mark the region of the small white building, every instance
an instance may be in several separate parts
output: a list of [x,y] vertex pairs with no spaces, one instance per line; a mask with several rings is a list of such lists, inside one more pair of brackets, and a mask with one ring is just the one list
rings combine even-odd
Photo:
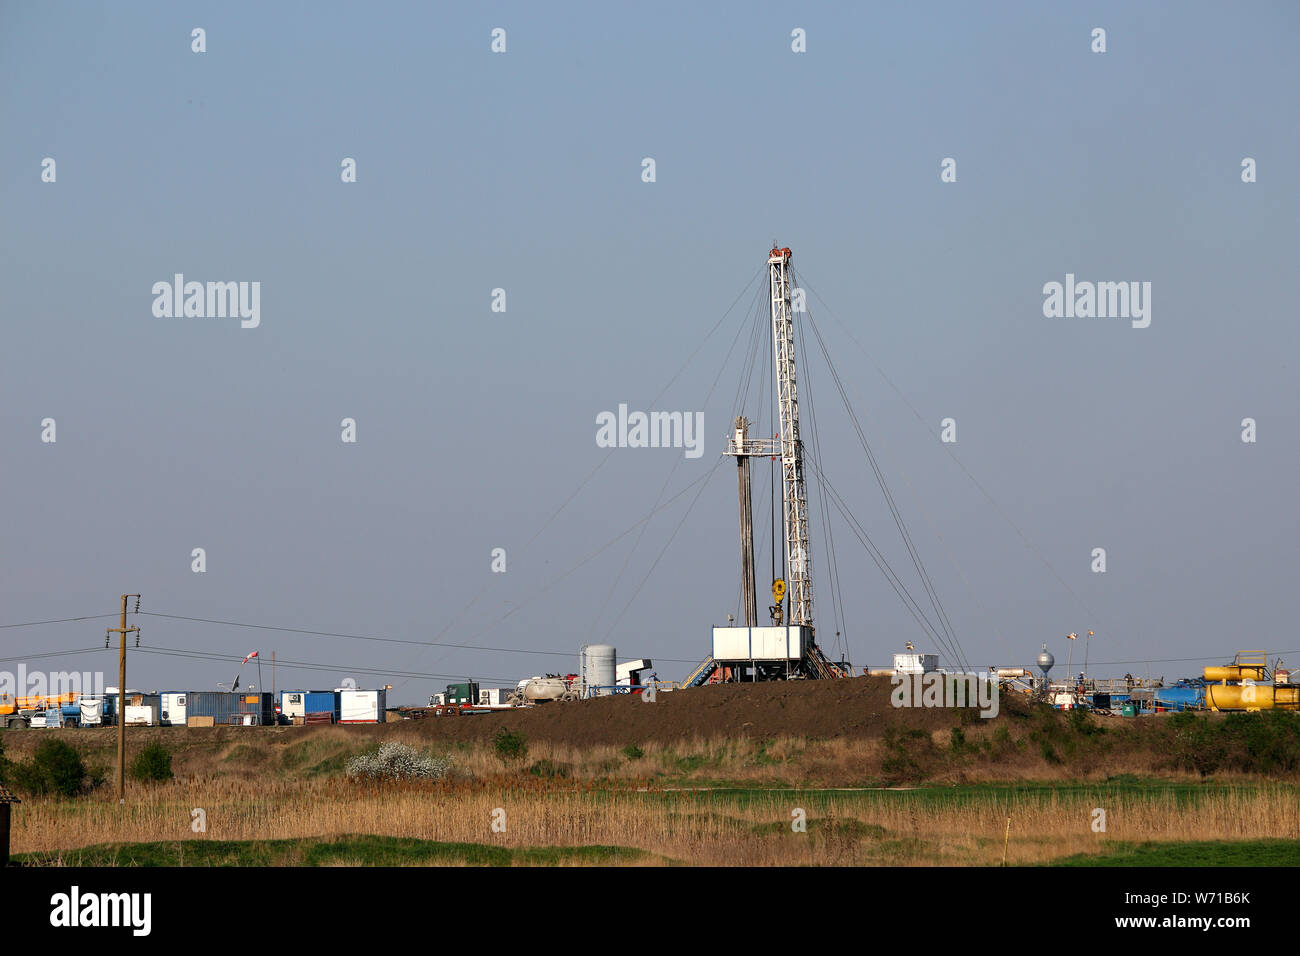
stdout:
[[342,724],[359,723],[383,723],[386,719],[386,689],[362,690],[351,688],[338,688],[340,712],[338,722]]
[[938,656],[934,654],[926,654],[914,652],[894,653],[894,665],[893,669],[895,673],[904,674],[928,673],[938,670]]
[[163,692],[161,696],[160,711],[160,724],[166,726],[187,726],[187,692]]

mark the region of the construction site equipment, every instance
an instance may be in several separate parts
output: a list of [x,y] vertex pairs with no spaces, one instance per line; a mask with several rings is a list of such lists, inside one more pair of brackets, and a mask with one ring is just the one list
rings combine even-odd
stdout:
[[1231,665],[1205,667],[1205,706],[1214,711],[1252,711],[1278,709],[1300,710],[1300,685],[1275,682],[1268,667],[1266,651],[1239,651]]
[[1231,684],[1223,683],[1207,685],[1205,689],[1205,702],[1209,709],[1219,711],[1248,711],[1278,709],[1295,710],[1300,709],[1300,685],[1278,685],[1265,682],[1256,684],[1252,683]]
[[467,681],[448,684],[442,702],[447,705],[478,704],[479,686],[477,682],[471,681]]
[[578,675],[570,674],[564,676],[552,675],[533,677],[520,682],[515,693],[511,695],[508,702],[513,705],[546,703],[556,701],[569,701],[577,699],[580,695],[580,680]]
[[[63,726],[65,716],[72,718],[74,724],[79,721],[80,713],[78,702],[80,696],[76,691],[55,695],[0,696],[0,727],[8,729],[23,729],[34,726]],[[57,711],[52,723],[47,715],[52,710]]]
[[[737,457],[744,627],[713,627],[713,654],[682,683],[687,687],[714,681],[844,677],[844,667],[832,663],[816,645],[813,624],[813,598],[803,441],[800,432],[790,265],[791,249],[773,247],[768,256],[769,298],[776,401],[781,432],[774,438],[751,438],[748,419],[737,416],[725,453]],[[749,459],[757,457],[780,458],[782,523],[784,531],[785,575],[773,584],[772,627],[759,627],[757,619]],[[783,609],[789,600],[788,618]]]
[[1222,682],[1247,680],[1261,681],[1266,679],[1267,669],[1265,665],[1241,665],[1234,664],[1222,666],[1209,666],[1204,668],[1203,676],[1205,680]]

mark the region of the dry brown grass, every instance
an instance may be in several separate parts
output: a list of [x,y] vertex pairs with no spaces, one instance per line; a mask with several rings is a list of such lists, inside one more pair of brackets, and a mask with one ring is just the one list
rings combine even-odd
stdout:
[[[811,740],[795,736],[755,739],[684,738],[674,744],[640,743],[641,757],[629,757],[621,746],[530,741],[526,761],[503,763],[488,742],[445,742],[456,767],[454,779],[439,785],[358,785],[341,776],[345,758],[376,743],[351,727],[241,735],[154,732],[174,749],[175,782],[150,788],[129,783],[127,804],[119,807],[109,786],[76,801],[29,798],[14,812],[13,852],[68,851],[95,844],[187,840],[268,840],[367,834],[518,847],[610,845],[642,849],[654,860],[707,865],[995,865],[1001,862],[1007,819],[1012,819],[1007,861],[1018,865],[1103,850],[1113,841],[1197,841],[1300,837],[1300,801],[1293,785],[1239,778],[1237,786],[1201,787],[1198,778],[1168,770],[1161,775],[1178,789],[1125,786],[1009,789],[978,786],[893,792],[817,792],[810,788],[875,785],[892,744],[879,738]],[[993,731],[978,724],[967,730],[968,749],[954,752],[946,733],[927,737],[927,783],[1098,781],[1125,772],[1151,777],[1149,757],[1123,751],[1065,768],[1049,764],[1026,746],[992,753],[978,745]],[[94,736],[71,736],[93,764],[112,756]],[[428,751],[429,739],[406,727],[385,736]],[[799,806],[808,813],[808,832],[793,833],[791,812]],[[207,833],[191,832],[191,808],[206,810]],[[546,760],[564,775],[541,778],[526,768]],[[1092,812],[1106,810],[1106,833],[1092,832]],[[491,831],[492,812],[506,810],[506,832]],[[692,792],[722,784],[749,790]],[[772,788],[804,787],[798,794]]]
[[[439,786],[359,786],[338,778],[255,783],[228,775],[150,788],[132,786],[124,807],[110,797],[73,801],[29,800],[14,815],[13,852],[69,850],[91,844],[167,840],[248,840],[326,837],[360,833],[518,847],[612,845],[641,848],[657,859],[704,865],[987,865],[1000,863],[1007,817],[1011,817],[1010,864],[1035,863],[1066,855],[1100,851],[1108,841],[1191,841],[1300,836],[1295,791],[1287,787],[1264,786],[1202,792],[1191,801],[1172,792],[1136,791],[1112,794],[973,791],[959,800],[937,800],[925,791],[882,793],[747,793],[745,800],[724,792],[603,790],[588,784],[568,790],[563,783],[518,779],[508,786],[479,780]],[[191,808],[207,810],[207,834],[191,833]],[[793,833],[791,823],[794,808],[803,807],[810,822],[808,833]],[[1096,805],[1107,811],[1107,832],[1094,834],[1089,825]],[[506,810],[506,832],[491,831],[495,809]]]

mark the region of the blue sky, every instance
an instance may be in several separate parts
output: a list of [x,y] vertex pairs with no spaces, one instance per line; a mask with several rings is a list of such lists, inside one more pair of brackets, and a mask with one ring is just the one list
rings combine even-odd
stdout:
[[[0,3],[0,397],[4,506],[0,513],[0,624],[112,612],[122,591],[143,592],[142,611],[507,650],[433,648],[141,617],[143,647],[241,657],[253,648],[327,669],[279,669],[280,687],[391,681],[413,703],[457,676],[494,683],[574,666],[581,643],[603,640],[675,677],[708,652],[708,629],[738,609],[734,476],[720,455],[740,377],[749,291],[773,238],[791,248],[818,324],[971,664],[1028,664],[1044,640],[1065,660],[1065,632],[1095,630],[1091,658],[1177,676],[1244,647],[1295,652],[1297,416],[1293,276],[1298,237],[1296,8],[1288,4],[717,5],[497,4],[75,4]],[[818,604],[819,637],[843,627],[854,663],[879,665],[923,634],[846,528],[834,527],[845,620]],[[809,368],[826,473],[911,588],[921,589],[819,358]],[[193,280],[261,282],[260,327],[227,319],[155,318],[151,286],[180,272]],[[652,408],[704,412],[706,453],[596,447],[597,413]],[[1042,286],[1065,278],[1152,283],[1152,323],[1044,317]],[[0,630],[0,655],[42,668],[116,671],[107,651],[39,660],[30,655],[102,645],[104,620]],[[142,652],[130,658],[132,686],[208,689],[235,672],[229,662]],[[578,563],[717,465],[692,508],[694,489],[584,565]],[[813,525],[818,598],[829,597],[819,523]],[[957,443],[938,442],[944,417],[957,420]],[[939,181],[942,158],[957,159],[957,182]],[[357,160],[357,183],[340,182],[342,158]],[[1257,160],[1258,182],[1241,182],[1242,158]],[[356,444],[340,441],[342,418],[357,420]],[[1090,571],[1094,547],[1107,549],[1107,573]],[[1090,51],[1093,27],[1107,30],[1107,52]],[[792,29],[807,31],[807,53],[791,52]],[[507,550],[507,573],[490,571],[495,547]],[[191,52],[192,28],[206,30],[206,53]],[[490,311],[492,289],[506,289],[507,311]],[[57,420],[57,442],[40,441],[44,418]],[[1240,441],[1245,417],[1257,420],[1257,442]],[[490,52],[495,27],[506,30],[507,52]],[[41,182],[43,158],[56,160],[57,181]],[[193,548],[206,549],[207,571],[191,571]],[[656,182],[642,182],[642,158],[656,160]]]

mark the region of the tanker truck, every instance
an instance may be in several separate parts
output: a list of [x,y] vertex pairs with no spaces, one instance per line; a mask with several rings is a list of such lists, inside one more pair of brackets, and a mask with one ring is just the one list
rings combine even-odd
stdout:
[[578,675],[574,674],[562,675],[551,674],[543,676],[536,676],[520,681],[514,693],[510,695],[507,702],[513,706],[575,700],[579,697]]

